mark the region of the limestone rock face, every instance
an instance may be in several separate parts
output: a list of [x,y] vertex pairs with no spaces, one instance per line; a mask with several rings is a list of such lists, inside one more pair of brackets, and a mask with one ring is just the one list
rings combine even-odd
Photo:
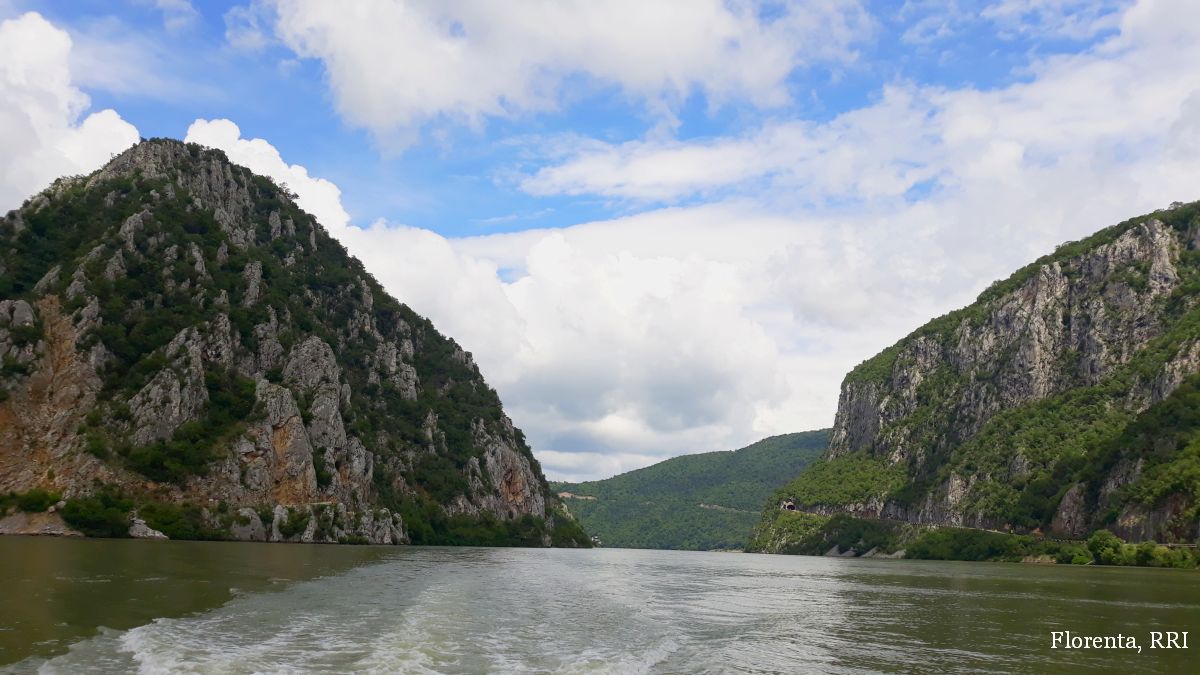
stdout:
[[[413,513],[489,517],[505,521],[532,515],[548,533],[557,503],[520,431],[514,428],[468,353],[412,310],[389,296],[312,217],[300,210],[287,190],[228,161],[222,152],[162,139],[139,143],[87,178],[61,180],[0,220],[0,289],[14,289],[0,306],[0,490],[52,489],[71,499],[114,487],[136,503],[174,503],[218,536],[255,541],[408,543],[410,529],[398,512]],[[16,262],[28,257],[30,222],[43,231],[72,227],[83,242],[33,270]],[[133,521],[133,536],[154,536],[153,523]],[[79,208],[88,208],[93,216],[79,223]]]
[[135,517],[131,523],[128,533],[131,538],[144,539],[153,539],[164,540],[169,538],[160,531],[150,528],[143,519]]
[[238,509],[237,515],[231,526],[232,538],[244,541],[267,541],[268,534],[264,525],[257,512],[249,508]]
[[297,345],[290,356],[283,372],[285,380],[289,383],[311,390],[323,385],[333,385],[335,389],[341,375],[332,348],[318,337],[312,336]]
[[182,381],[173,370],[163,369],[130,401],[136,427],[132,440],[136,445],[147,445],[170,437],[180,425],[196,417],[206,402],[206,392],[193,380]]
[[1081,538],[1087,534],[1090,517],[1086,510],[1085,487],[1082,483],[1076,483],[1067,491],[1059,505],[1051,525],[1051,532],[1060,536],[1068,538]]
[[1128,221],[1063,247],[986,290],[975,304],[934,320],[850,372],[843,382],[826,462],[832,467],[874,466],[880,475],[900,476],[899,482],[882,481],[851,502],[824,498],[817,489],[804,510],[924,523],[1032,531],[1041,528],[1072,539],[1104,526],[1135,538],[1194,540],[1200,524],[1194,520],[1196,496],[1186,491],[1163,494],[1139,488],[1156,475],[1150,463],[1171,462],[1174,440],[1138,441],[1164,425],[1146,422],[1200,384],[1200,252],[1200,204],[1191,204]]
[[249,429],[248,436],[253,442],[253,448],[238,454],[247,475],[253,477],[246,483],[268,493],[271,502],[286,505],[303,504],[313,500],[316,493],[316,479],[313,464],[313,447],[302,421],[300,412],[289,389],[259,380],[256,391],[256,399],[265,411],[265,420]]

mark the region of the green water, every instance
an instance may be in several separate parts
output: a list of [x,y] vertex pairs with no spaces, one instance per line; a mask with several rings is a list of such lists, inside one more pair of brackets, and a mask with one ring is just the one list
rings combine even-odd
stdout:
[[[1200,644],[1200,574],[1188,571],[1005,564],[864,560],[618,549],[562,550],[350,547],[252,544],[0,538],[0,661],[16,672],[534,672],[1196,672],[1195,644]],[[1053,630],[1068,630],[1079,635],[1135,635],[1144,651],[1050,649]],[[1189,631],[1189,650],[1150,650],[1152,630]]]
[[64,653],[73,642],[95,635],[99,626],[123,630],[146,624],[159,617],[179,617],[219,607],[238,594],[285,588],[288,583],[334,574],[383,559],[388,550],[380,547],[260,545],[226,542],[153,542],[130,540],[30,537],[0,537],[0,664],[15,662],[32,654]]

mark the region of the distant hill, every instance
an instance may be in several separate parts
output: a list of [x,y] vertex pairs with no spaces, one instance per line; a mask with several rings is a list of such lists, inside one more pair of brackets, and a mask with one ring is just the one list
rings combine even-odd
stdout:
[[819,457],[829,442],[829,429],[770,437],[739,450],[686,455],[600,481],[577,483],[551,482],[551,489],[563,496],[564,502],[590,533],[599,536],[604,546],[696,550],[727,548],[740,549],[746,544],[761,512],[765,499],[781,484]]

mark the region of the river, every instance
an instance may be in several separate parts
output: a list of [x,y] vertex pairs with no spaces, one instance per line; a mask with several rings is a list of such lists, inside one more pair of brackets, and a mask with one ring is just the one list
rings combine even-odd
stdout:
[[[871,560],[618,549],[557,550],[289,545],[0,537],[0,671],[60,673],[157,672],[448,672],[683,673],[706,672],[941,672],[1188,671],[1194,669],[1200,637],[1200,573],[1188,571],[977,563]],[[1051,649],[1051,631],[1070,631],[1078,635],[1134,635],[1144,651]],[[1151,630],[1190,631],[1189,650],[1150,650]]]

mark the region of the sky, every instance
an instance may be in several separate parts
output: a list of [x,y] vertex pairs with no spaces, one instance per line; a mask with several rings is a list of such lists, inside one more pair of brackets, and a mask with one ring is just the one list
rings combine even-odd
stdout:
[[310,211],[393,293],[470,351],[552,479],[604,478],[681,454],[739,448],[765,436],[831,426],[844,373],[933,317],[969,303],[983,288],[1057,246],[1129,217],[1200,197],[1200,3],[1189,0],[605,0],[360,0],[349,4],[314,0],[65,0],[0,2],[0,211],[16,207],[59,175],[90,172],[141,137],[175,137],[223,149],[236,162],[289,184]]

